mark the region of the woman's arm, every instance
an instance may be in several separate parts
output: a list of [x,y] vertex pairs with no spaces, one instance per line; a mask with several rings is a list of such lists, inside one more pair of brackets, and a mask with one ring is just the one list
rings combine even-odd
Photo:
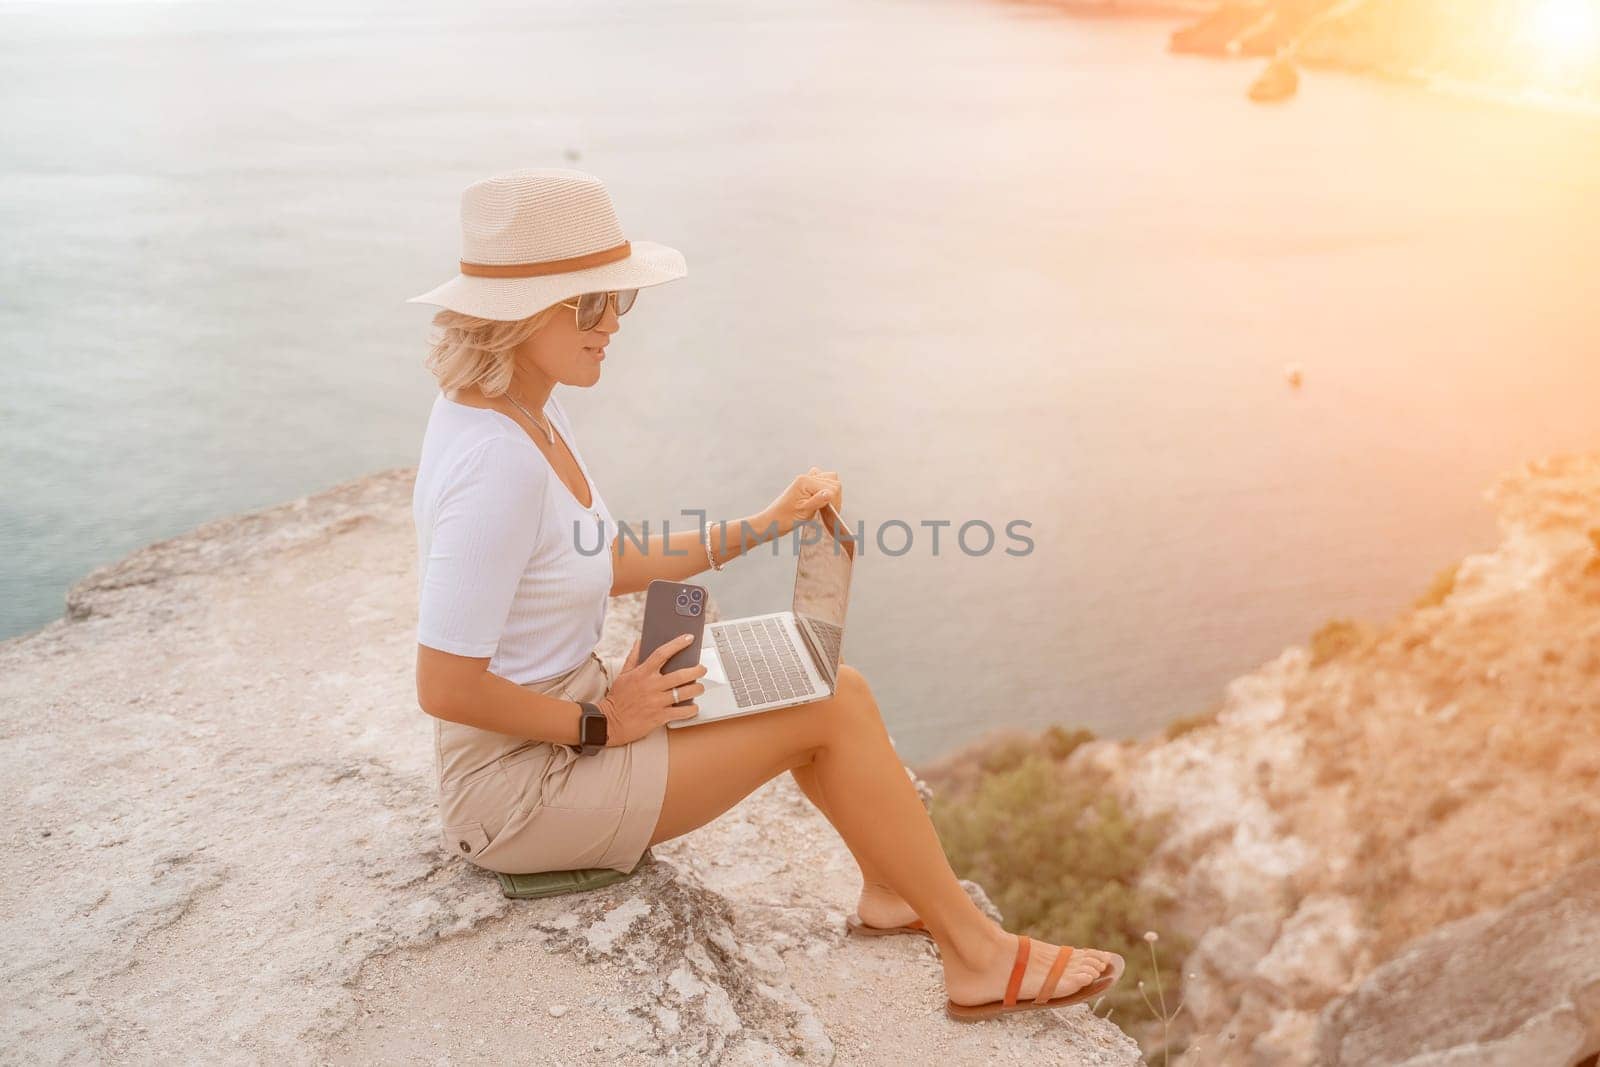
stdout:
[[[709,524],[711,547],[718,566],[764,543],[789,533],[797,523],[811,519],[825,502],[842,508],[842,487],[837,473],[812,466],[807,473],[797,476],[764,510],[743,519],[715,521]],[[683,580],[710,568],[702,527],[641,538],[618,534],[611,546],[614,580],[609,594],[616,596],[645,590],[652,579]]]
[[[701,530],[698,526],[693,529],[653,534],[644,538],[629,535],[616,537],[611,545],[614,580],[609,595],[616,596],[644,590],[653,579],[680,581],[711,568]],[[712,551],[720,565],[780,535],[778,522],[762,513],[741,519],[709,522]]]
[[580,704],[536,692],[487,671],[490,657],[464,657],[419,644],[416,671],[417,698],[422,709],[434,717],[508,735],[567,745],[579,744]]

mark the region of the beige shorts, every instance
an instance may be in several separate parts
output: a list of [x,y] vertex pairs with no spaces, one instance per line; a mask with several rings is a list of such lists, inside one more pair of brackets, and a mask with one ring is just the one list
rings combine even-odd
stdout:
[[[436,718],[436,764],[443,843],[448,850],[490,870],[511,874],[602,867],[631,872],[647,847],[662,806],[667,776],[667,738],[664,726],[629,745],[605,748],[588,757],[565,745],[537,742]],[[611,670],[593,651],[579,666],[553,678],[525,684],[527,688],[563,699],[596,702],[610,686]]]

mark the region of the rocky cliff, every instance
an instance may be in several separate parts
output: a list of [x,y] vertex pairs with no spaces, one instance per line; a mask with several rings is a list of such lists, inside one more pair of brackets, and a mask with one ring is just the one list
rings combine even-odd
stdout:
[[1093,741],[1073,751],[1067,768],[1106,776],[1131,811],[1172,821],[1143,878],[1178,901],[1170,925],[1197,943],[1183,967],[1190,1064],[1521,1063],[1567,1067],[1600,1049],[1600,906],[1593,875],[1560,881],[1600,855],[1600,455],[1532,464],[1492,489],[1504,540],[1440,575],[1413,608],[1386,624],[1333,621],[1312,639],[1230,685],[1218,710],[1157,737],[1134,743]]
[[[0,646],[0,729],[5,751],[3,814],[0,1057],[10,1062],[585,1062],[868,1063],[899,1062],[1117,1064],[1138,1062],[1134,1045],[1083,1007],[968,1027],[944,1019],[937,960],[920,938],[846,939],[841,922],[855,891],[849,855],[788,780],[777,781],[714,825],[661,848],[633,879],[589,894],[522,903],[503,899],[494,878],[442,850],[435,830],[431,726],[413,699],[415,553],[409,506],[413,472],[395,469],[262,511],[214,522],[91,574],[70,592],[67,618]],[[603,651],[619,663],[637,627],[638,598],[614,601]]]

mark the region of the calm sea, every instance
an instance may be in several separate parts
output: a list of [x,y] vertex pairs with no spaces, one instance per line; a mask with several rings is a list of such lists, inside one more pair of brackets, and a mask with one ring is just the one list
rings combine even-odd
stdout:
[[[991,726],[1068,722],[1124,736],[1206,708],[1224,683],[1335,616],[1387,617],[1412,599],[1438,568],[1496,539],[1482,488],[1527,457],[1600,446],[1600,132],[1592,120],[1497,108],[1338,75],[1311,74],[1293,103],[1261,109],[1243,98],[1256,66],[1166,56],[1164,20],[1075,20],[1041,5],[863,0],[441,4],[0,3],[0,446],[0,633],[21,634],[59,615],[65,588],[89,569],[205,520],[295,497],[414,457],[434,388],[421,363],[429,309],[402,302],[454,271],[458,191],[478,176],[523,165],[575,166],[605,179],[629,234],[683,249],[689,278],[644,292],[611,347],[598,388],[566,392],[582,448],[618,518],[754,512],[812,462],[843,472],[847,511],[866,525],[845,653],[867,673],[906,756],[924,759]],[[707,581],[724,614],[785,606],[792,569],[788,555],[740,561]],[[979,519],[1000,535],[992,552],[964,554],[953,531]],[[1006,555],[1011,521],[1026,521],[1031,553]]]

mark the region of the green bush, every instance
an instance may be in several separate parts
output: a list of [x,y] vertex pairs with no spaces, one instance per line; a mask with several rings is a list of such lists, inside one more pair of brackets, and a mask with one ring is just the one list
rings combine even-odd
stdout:
[[985,773],[994,774],[1012,770],[1019,766],[1035,749],[1035,743],[1030,739],[1022,737],[1006,737],[996,742],[982,754],[982,768]]
[[1046,729],[1043,735],[1041,749],[1051,760],[1059,762],[1065,760],[1080,746],[1095,739],[1093,732],[1083,728],[1068,729],[1059,725],[1052,725]]
[[1170,934],[1164,920],[1170,902],[1137,887],[1137,880],[1164,829],[1158,823],[1131,818],[1095,778],[1072,774],[1037,751],[1006,770],[985,774],[974,788],[960,795],[935,794],[932,814],[954,869],[983,885],[1002,912],[1008,929],[1054,943],[1116,951],[1127,960],[1127,973],[1099,1010],[1111,1006],[1113,1021],[1130,1024],[1151,1018],[1137,987],[1141,978],[1154,987],[1154,973],[1143,934],[1150,929],[1162,934],[1162,980],[1172,1005],[1179,987],[1178,968],[1189,947]]
[[1081,728],[1069,729],[1059,725],[1051,725],[1038,738],[1023,736],[1005,736],[995,741],[982,752],[980,761],[983,773],[998,774],[1017,769],[1030,757],[1041,754],[1053,761],[1062,762],[1079,746],[1094,739],[1093,731]]

